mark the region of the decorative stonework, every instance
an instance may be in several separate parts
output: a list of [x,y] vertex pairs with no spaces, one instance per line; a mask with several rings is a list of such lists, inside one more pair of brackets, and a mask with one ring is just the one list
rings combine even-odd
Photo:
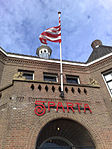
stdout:
[[99,84],[95,79],[91,78],[89,78],[90,82],[89,84],[95,86],[99,86]]
[[25,80],[25,77],[23,77],[23,72],[17,72],[13,77],[13,79]]

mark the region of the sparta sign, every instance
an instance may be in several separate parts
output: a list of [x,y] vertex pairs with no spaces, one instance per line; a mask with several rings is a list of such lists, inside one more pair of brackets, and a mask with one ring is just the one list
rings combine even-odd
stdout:
[[45,101],[35,101],[35,110],[34,108],[35,113],[37,116],[41,116],[45,114],[46,112],[50,112],[51,108],[52,108],[53,110],[54,108],[57,113],[59,109],[62,109],[63,112],[65,112],[65,110],[69,113],[70,110],[72,110],[74,114],[75,110],[78,110],[79,114],[80,113],[82,109],[85,114],[87,110],[89,110],[91,114],[92,112],[88,104],[86,103],[87,104],[78,103],[74,103],[68,102],[64,103],[67,105],[65,106],[63,106],[62,102],[58,102],[57,104],[53,101],[47,101],[49,102]]

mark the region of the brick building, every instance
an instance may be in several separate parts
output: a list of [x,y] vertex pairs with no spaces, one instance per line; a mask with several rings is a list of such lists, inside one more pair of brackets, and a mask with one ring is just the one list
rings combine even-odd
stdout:
[[32,56],[9,53],[0,48],[0,149],[49,149],[47,148],[66,149],[112,149],[112,47],[102,45],[101,40],[95,40],[92,44],[93,51],[90,56],[86,63],[80,63],[68,61],[63,61],[64,94],[64,96],[61,96],[60,87],[60,60],[50,59],[51,52],[52,52],[50,48],[46,46],[42,46],[37,49],[37,54],[40,56]]

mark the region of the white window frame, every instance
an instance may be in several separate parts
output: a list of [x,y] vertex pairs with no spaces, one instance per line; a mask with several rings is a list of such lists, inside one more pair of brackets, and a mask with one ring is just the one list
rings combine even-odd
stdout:
[[108,71],[107,71],[103,73],[102,72],[102,77],[104,81],[110,95],[112,98],[112,94],[109,87],[107,82],[105,78],[106,73],[107,74],[109,74],[109,71],[111,74],[112,70],[112,69]]
[[[33,74],[33,76],[32,80],[34,80],[34,71],[28,70],[18,69],[18,72],[22,72],[28,74]],[[29,80],[31,79],[26,79]]]
[[[67,80],[67,76],[72,78],[72,77],[77,79],[79,85],[80,83],[80,81],[79,76],[72,75],[68,75],[67,73],[66,77],[66,81],[68,84]],[[75,83],[71,83],[69,84],[73,84]]]
[[[44,80],[44,76],[50,76],[53,77],[51,76],[56,77],[56,83],[58,82],[58,74],[48,73],[44,72],[43,74],[43,78]],[[43,80],[46,82],[53,82],[54,84],[55,81],[47,81]]]

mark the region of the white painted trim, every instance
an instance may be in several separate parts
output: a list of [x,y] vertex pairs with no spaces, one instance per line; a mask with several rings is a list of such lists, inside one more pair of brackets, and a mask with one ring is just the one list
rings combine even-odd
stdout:
[[103,74],[102,73],[102,77],[104,81],[109,93],[112,98],[112,95],[108,86]]
[[[21,59],[34,60],[46,62],[57,63],[61,64],[60,63],[60,61],[58,60],[42,59],[37,57],[38,58],[32,57],[19,55],[11,54],[9,54],[4,51],[0,48],[0,51],[6,55],[8,57],[21,58]],[[63,61],[62,63],[64,64],[71,65],[81,66],[85,66],[86,67],[91,65],[97,62],[106,58],[110,56],[112,56],[112,53],[108,54],[98,59],[86,64],[77,63],[73,62],[67,62]]]
[[78,84],[80,84],[80,80],[78,76]]
[[33,74],[33,81],[34,79],[35,75],[34,77],[34,71]]
[[110,56],[112,56],[112,52],[98,59],[91,62],[87,64],[87,66],[91,65],[97,62],[106,58]]
[[6,55],[7,56],[8,56],[6,52],[3,50],[2,49],[0,46],[0,51]]

